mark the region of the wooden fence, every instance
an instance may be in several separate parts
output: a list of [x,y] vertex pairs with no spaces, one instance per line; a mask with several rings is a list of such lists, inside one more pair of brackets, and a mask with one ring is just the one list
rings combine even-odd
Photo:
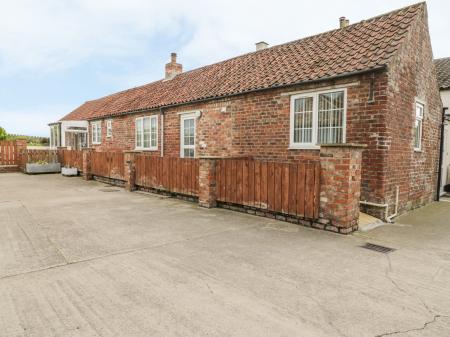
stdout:
[[58,158],[58,154],[57,150],[51,150],[25,149],[23,152],[24,158],[24,162],[27,163],[33,163],[40,162],[55,163],[59,161]]
[[83,169],[83,154],[82,150],[60,150],[60,157],[59,155],[60,161],[62,166],[68,166],[77,168],[80,171],[84,170]]
[[135,161],[136,176],[135,181],[136,185],[143,187],[157,189],[186,195],[197,196],[199,188],[199,163],[198,159],[177,158],[165,157],[153,157],[146,155],[137,155]]
[[99,176],[114,179],[121,180],[125,180],[124,159],[124,154],[121,152],[91,152],[91,174],[95,176]]
[[17,149],[16,142],[14,141],[0,141],[0,165],[18,165],[19,163],[19,155]]
[[288,214],[299,217],[313,219],[318,219],[320,190],[320,162],[298,163],[293,164],[274,162],[265,162],[252,160],[232,159],[223,159],[218,161],[216,170],[217,196],[218,201],[244,205],[266,210]]

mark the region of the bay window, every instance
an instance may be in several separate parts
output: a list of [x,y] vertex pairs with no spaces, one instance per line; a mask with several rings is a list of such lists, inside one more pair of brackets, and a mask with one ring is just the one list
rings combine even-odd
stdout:
[[146,117],[140,117],[136,119],[135,123],[136,135],[135,133],[136,145],[136,149],[141,150],[157,150],[158,144],[158,115]]
[[291,96],[290,140],[290,148],[318,148],[320,144],[345,143],[346,93],[345,89],[308,93]]

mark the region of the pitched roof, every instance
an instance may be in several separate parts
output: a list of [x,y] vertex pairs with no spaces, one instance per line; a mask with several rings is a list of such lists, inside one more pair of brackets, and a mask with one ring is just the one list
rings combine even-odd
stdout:
[[450,88],[450,57],[446,58],[437,59],[434,61],[435,63],[437,73],[439,88],[441,89],[445,89]]
[[61,120],[74,120],[95,119],[129,112],[133,112],[186,103],[205,99],[218,98],[258,90],[286,86],[313,80],[323,79],[386,66],[391,58],[396,52],[416,17],[423,9],[426,3],[419,3],[342,28],[243,55],[217,63],[182,73],[170,80],[161,80],[84,103]]

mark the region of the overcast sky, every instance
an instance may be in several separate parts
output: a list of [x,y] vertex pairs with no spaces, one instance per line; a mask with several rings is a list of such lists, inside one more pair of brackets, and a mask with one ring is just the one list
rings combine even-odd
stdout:
[[[352,1],[320,1],[279,0],[275,1],[232,0],[224,1],[202,0],[170,0],[0,0],[0,124],[10,133],[48,136],[47,123],[57,120],[87,100],[98,98],[114,92],[150,82],[162,78],[170,52],[177,52],[179,62],[188,70],[254,50],[254,43],[262,40],[274,45],[336,28],[339,16],[346,16],[352,23],[414,3],[406,0]],[[435,58],[450,56],[450,3],[446,0],[429,0],[428,5],[430,30]]]

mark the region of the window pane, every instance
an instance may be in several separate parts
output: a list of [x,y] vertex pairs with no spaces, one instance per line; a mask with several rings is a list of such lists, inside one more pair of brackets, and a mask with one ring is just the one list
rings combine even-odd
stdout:
[[195,123],[194,119],[185,119],[183,124],[184,130],[183,129],[184,135],[184,145],[194,145],[195,143]]
[[185,147],[184,152],[184,157],[187,158],[193,158],[194,156],[194,149],[186,149]]
[[318,144],[335,143],[342,143],[343,141],[344,95],[343,90],[338,92],[327,93],[319,95],[318,110]]
[[294,114],[294,143],[312,143],[312,125],[313,103],[313,97],[303,97],[295,100]]
[[143,147],[145,148],[149,148],[150,146],[150,118],[144,118],[143,121]]
[[415,124],[414,136],[415,136],[414,142],[414,146],[416,149],[420,149],[421,147],[421,135],[422,121],[418,119],[416,119]]
[[157,145],[157,120],[156,118],[152,118],[151,121],[151,145],[152,147],[156,147]]
[[136,147],[142,147],[142,119],[137,119],[136,122]]

